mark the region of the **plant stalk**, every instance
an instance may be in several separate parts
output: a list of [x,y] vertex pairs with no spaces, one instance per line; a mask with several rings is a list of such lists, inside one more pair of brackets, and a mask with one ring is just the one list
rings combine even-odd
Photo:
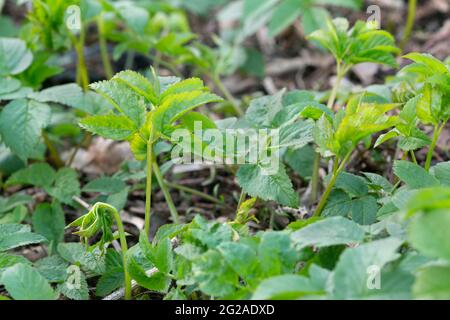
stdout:
[[[313,165],[313,171],[311,181],[311,193],[310,200],[311,204],[315,202],[318,196],[319,176],[320,163],[321,159],[320,153],[316,152]],[[333,110],[334,105],[337,95],[337,91],[340,85],[341,81],[345,74],[345,73],[342,69],[341,62],[337,60],[336,71],[336,80],[333,87],[329,98],[327,103],[327,107],[331,110]]]
[[409,0],[408,5],[408,15],[406,24],[402,39],[400,43],[400,49],[403,51],[406,44],[408,42],[414,26],[416,11],[417,4],[417,0]]
[[172,219],[174,223],[179,224],[179,216],[175,205],[171,196],[168,188],[161,173],[161,172],[156,160],[154,160],[153,163],[153,169],[155,176],[162,191],[169,208],[170,214],[171,212]]
[[78,84],[82,87],[84,91],[88,91],[89,82],[89,78],[85,61],[84,51],[85,39],[85,32],[83,27],[80,32],[80,37],[78,41],[75,36],[73,39],[74,45],[77,53],[77,57],[78,61],[77,66],[77,80]]
[[222,93],[230,104],[231,104],[235,111],[238,116],[243,116],[244,114],[243,110],[242,109],[236,102],[236,100],[227,88],[225,87],[220,79],[220,77],[216,75],[212,75],[211,77],[213,81],[216,86]]
[[150,234],[151,208],[152,185],[153,165],[152,167],[153,159],[153,130],[151,127],[150,132],[150,136],[147,142],[147,147],[146,164],[147,168],[146,177],[146,190],[145,211],[145,215],[144,230],[148,237]]
[[175,183],[165,180],[165,184],[170,188],[177,189],[181,191],[195,195],[200,197],[204,199],[220,205],[223,205],[224,203],[218,199],[205,193],[188,187]]
[[98,29],[99,35],[98,33],[99,39],[99,44],[103,66],[106,78],[110,80],[113,76],[113,70],[110,59],[107,46],[107,42],[105,36],[105,28],[103,14],[98,15],[97,23]]
[[59,168],[63,167],[64,165],[64,163],[60,157],[58,152],[56,148],[52,142],[49,138],[47,134],[43,130],[42,135],[44,142],[49,152],[50,156],[51,159],[55,166],[56,166]]
[[123,261],[123,265],[125,281],[125,300],[130,300],[131,298],[131,278],[128,272],[127,259],[126,255],[127,253],[128,248],[125,235],[125,230],[122,221],[118,212],[114,207],[114,210],[110,210],[113,212],[114,219],[115,218],[118,229],[121,247]]
[[339,165],[339,161],[338,157],[336,157],[334,163],[332,176],[319,203],[313,216],[320,216],[330,195],[337,178],[341,172],[345,167],[351,155],[350,151],[344,158]]
[[426,159],[425,166],[425,170],[429,171],[435,148],[437,144],[438,140],[439,137],[442,131],[445,126],[445,124],[444,122],[441,126],[437,125],[436,126],[434,130],[432,142],[429,149]]

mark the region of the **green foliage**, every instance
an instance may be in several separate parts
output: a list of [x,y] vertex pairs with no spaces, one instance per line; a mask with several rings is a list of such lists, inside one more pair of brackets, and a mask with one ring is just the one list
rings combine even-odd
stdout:
[[362,21],[358,21],[353,28],[349,28],[349,24],[347,20],[343,18],[338,18],[332,21],[328,19],[326,29],[318,30],[309,35],[309,39],[316,41],[331,52],[342,69],[344,73],[354,65],[364,62],[370,62],[388,65],[392,67],[398,66],[394,55],[400,51],[395,45],[395,41],[392,35],[385,31],[376,29],[379,27],[374,23],[367,23]]
[[0,224],[0,251],[4,251],[9,250],[14,248],[31,244],[35,244],[45,242],[46,238],[38,234],[32,233],[30,227],[26,225],[14,224]]
[[50,285],[46,280],[39,272],[28,265],[27,264],[19,263],[5,270],[2,274],[0,281],[4,286],[13,299],[20,300],[53,300],[58,297]]

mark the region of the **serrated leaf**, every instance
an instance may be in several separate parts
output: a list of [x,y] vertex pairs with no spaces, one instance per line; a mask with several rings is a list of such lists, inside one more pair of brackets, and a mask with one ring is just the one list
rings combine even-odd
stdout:
[[429,266],[419,270],[416,279],[415,283],[413,287],[413,294],[416,299],[425,300],[450,300],[450,267],[446,266]]
[[76,84],[73,83],[69,84],[60,85],[48,88],[38,92],[34,92],[28,95],[28,98],[41,102],[45,103],[49,102],[61,104],[73,107],[76,106],[82,102],[84,98],[84,94],[81,88]]
[[38,234],[32,233],[29,226],[25,225],[15,224],[0,224],[0,251],[4,251],[12,249],[18,247],[26,245],[40,243],[46,241],[46,238]]
[[65,220],[64,213],[60,204],[56,200],[51,204],[44,203],[38,205],[35,210],[32,217],[33,227],[36,232],[44,236],[50,243],[51,248],[51,252],[55,252],[57,247],[58,243],[63,241],[64,237]]
[[31,100],[19,99],[11,102],[4,108],[0,115],[0,133],[5,144],[16,154],[23,160],[26,160],[34,154],[34,150],[37,146],[40,140],[42,130],[49,124],[51,115],[49,106],[45,104]]
[[411,245],[424,255],[429,257],[445,259],[445,260],[450,261],[450,248],[446,244],[450,243],[450,235],[447,231],[450,225],[450,211],[445,209],[440,210],[438,209],[433,212],[418,215],[411,223],[408,234]]
[[258,247],[257,252],[262,272],[267,276],[272,276],[285,273],[290,273],[294,271],[295,266],[297,259],[297,254],[288,234],[280,232],[267,232],[262,235],[260,243]]
[[340,217],[330,217],[307,226],[291,234],[291,238],[298,246],[303,247],[309,246],[324,247],[334,245],[339,245],[343,244],[346,245],[350,243],[360,243],[364,239],[365,233],[363,229],[357,224],[346,218]]
[[224,260],[219,252],[215,250],[209,250],[193,262],[192,270],[194,278],[203,292],[209,295],[217,297],[222,297],[232,293],[235,289],[238,283],[238,276]]
[[252,300],[277,300],[298,299],[306,295],[314,295],[324,293],[306,277],[292,274],[286,274],[265,279],[258,286],[252,296]]
[[71,263],[75,265],[80,265],[83,270],[95,274],[102,274],[105,270],[105,257],[99,252],[87,252],[84,246],[80,243],[60,243],[57,248],[59,254],[62,258]]
[[0,76],[11,75],[15,75],[20,73],[27,69],[30,65],[32,61],[33,57],[31,51],[26,48],[26,44],[24,40],[13,38],[0,38]]
[[393,168],[395,175],[399,177],[401,180],[407,184],[410,189],[416,189],[435,186],[439,186],[439,181],[435,177],[430,174],[423,168],[413,163],[407,161],[403,161],[399,160],[394,162]]
[[39,260],[33,265],[39,272],[43,276],[50,282],[63,282],[67,278],[68,274],[67,269],[70,264],[57,255],[52,255]]
[[51,166],[46,163],[34,163],[27,167],[16,172],[9,177],[5,184],[7,186],[20,184],[25,185],[31,185],[39,187],[44,187],[49,186],[54,182],[56,172]]
[[144,97],[141,96],[124,83],[117,79],[113,80],[98,82],[90,85],[90,87],[108,99],[109,101],[122,115],[127,117],[134,124],[136,128],[140,128],[145,123],[146,107]]
[[185,92],[169,95],[156,110],[154,113],[152,121],[157,132],[163,132],[166,130],[170,132],[170,130],[174,122],[190,111],[202,105],[209,103],[223,101],[220,97],[214,94],[198,90]]
[[442,185],[449,186],[450,186],[450,161],[446,162],[442,162],[430,168],[430,173],[438,179]]
[[341,172],[338,177],[335,184],[335,188],[342,189],[347,193],[352,196],[362,196],[367,195],[368,191],[368,187],[365,181],[362,177],[351,174],[349,173]]
[[303,0],[285,0],[280,3],[276,8],[274,12],[268,27],[269,29],[269,36],[274,37],[276,36],[296,20],[297,18],[301,16],[303,7],[302,8]]
[[46,188],[47,192],[53,197],[63,203],[68,204],[73,204],[73,196],[79,196],[81,192],[80,189],[80,184],[78,180],[78,176],[76,171],[71,168],[62,168],[56,173],[54,186]]
[[20,263],[9,268],[4,271],[0,280],[4,285],[11,297],[17,300],[55,300],[58,296],[43,276],[35,269],[29,265]]
[[352,200],[352,212],[351,216],[354,221],[362,225],[368,225],[372,224],[376,222],[377,213],[379,208],[377,201],[373,196],[365,196],[360,198]]
[[280,162],[278,170],[275,174],[269,175],[263,171],[263,170],[260,166],[247,164],[240,167],[237,174],[237,178],[240,186],[242,187],[244,191],[253,197],[258,197],[264,200],[272,200],[284,205],[292,207],[297,207],[299,204],[299,196],[294,190],[291,182],[283,166]]
[[334,286],[333,296],[337,299],[359,299],[370,298],[370,296],[379,294],[378,290],[370,290],[368,286],[368,276],[367,272],[369,267],[375,266],[381,270],[388,263],[399,258],[397,251],[403,241],[393,238],[389,238],[380,240],[361,245],[355,248],[347,249],[343,252],[336,266],[333,277],[333,288]]
[[89,181],[83,188],[83,192],[91,192],[112,193],[116,193],[122,191],[126,186],[126,184],[121,180],[116,178],[110,177],[102,177],[97,179]]
[[[89,300],[89,290],[86,278],[83,272],[79,271],[79,272],[75,273],[68,278],[64,283],[58,286],[58,291],[65,296],[70,299],[75,300]],[[77,278],[71,281],[71,276]]]
[[0,279],[1,281],[2,272],[8,268],[15,265],[19,263],[27,264],[31,264],[31,262],[24,257],[19,255],[4,253],[5,252],[0,252]]
[[130,138],[138,129],[134,123],[130,119],[125,116],[117,115],[99,115],[87,117],[80,121],[80,126],[86,130],[93,133],[101,136],[108,139],[117,140],[125,140]]
[[148,101],[155,105],[158,103],[159,97],[159,93],[156,93],[154,88],[150,81],[142,75],[134,71],[128,70],[117,73],[113,78],[113,79],[119,80],[125,84],[131,89],[141,96],[145,97]]

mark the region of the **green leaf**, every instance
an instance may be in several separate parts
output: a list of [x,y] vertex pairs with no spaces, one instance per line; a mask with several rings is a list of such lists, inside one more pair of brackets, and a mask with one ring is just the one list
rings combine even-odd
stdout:
[[425,256],[444,259],[450,262],[450,247],[446,244],[450,243],[450,233],[447,231],[450,225],[450,211],[447,209],[436,210],[428,213],[420,214],[411,222],[408,233],[410,244]]
[[[89,300],[89,290],[85,275],[82,271],[78,271],[70,275],[66,281],[62,284],[58,286],[58,291],[65,296],[70,299],[75,300]],[[72,278],[70,278],[73,277],[73,281]]]
[[57,243],[64,241],[64,236],[65,220],[64,213],[60,204],[55,200],[51,205],[46,203],[39,204],[35,210],[32,217],[33,227],[36,232],[42,235],[50,242],[51,250],[52,252],[56,251]]
[[56,173],[54,186],[46,188],[47,192],[53,197],[63,203],[68,204],[72,204],[73,202],[72,197],[80,195],[80,184],[78,180],[78,176],[76,171],[71,168],[62,168]]
[[13,299],[18,300],[55,300],[58,296],[46,280],[37,270],[26,264],[19,263],[9,268],[4,271],[0,280],[4,285],[6,289]]
[[16,154],[23,160],[26,160],[34,154],[34,151],[40,140],[42,129],[49,125],[50,121],[51,113],[49,106],[39,102],[23,99],[19,99],[11,102],[2,110],[0,117],[0,133],[5,144]]
[[241,243],[231,242],[226,242],[219,245],[218,250],[222,255],[225,260],[230,267],[245,280],[248,281],[255,277],[256,277],[255,271],[258,265],[258,259],[255,251],[249,246]]
[[68,274],[67,269],[70,264],[57,255],[52,255],[39,260],[33,265],[39,272],[43,276],[50,282],[63,282],[67,278]]
[[116,178],[108,177],[102,177],[97,179],[89,181],[83,188],[82,191],[85,192],[91,192],[112,193],[116,193],[122,191],[126,186],[126,184],[121,180]]
[[8,268],[15,265],[19,263],[26,264],[31,264],[31,262],[24,257],[19,255],[4,253],[5,252],[0,252],[0,279],[1,281],[2,272]]
[[128,257],[127,258],[128,271],[131,277],[141,286],[150,290],[166,293],[170,285],[170,278],[165,275],[164,273],[157,271],[151,274],[147,274],[146,272],[152,270],[153,265],[150,262],[144,255],[139,246],[137,246],[130,249],[127,253]]
[[450,186],[450,161],[446,162],[442,162],[430,168],[430,173],[438,179],[442,185],[449,186]]
[[105,138],[115,140],[125,140],[130,138],[138,129],[135,124],[130,119],[125,116],[109,114],[110,115],[99,115],[87,117],[80,121],[80,126],[86,130],[92,133],[97,134]]
[[315,156],[315,151],[309,144],[301,148],[293,150],[289,149],[285,155],[285,160],[288,165],[298,174],[303,178],[308,179],[312,177],[313,169],[313,164]]
[[269,175],[258,165],[242,165],[237,172],[237,179],[239,184],[244,190],[247,193],[253,197],[258,197],[264,200],[272,200],[284,205],[292,207],[298,207],[299,203],[299,196],[294,190],[291,182],[283,166],[280,162],[278,170],[275,174]]
[[380,270],[388,263],[398,258],[397,250],[402,243],[402,241],[395,238],[388,238],[361,245],[355,248],[347,249],[342,253],[334,271],[333,280],[333,285],[334,289],[333,294],[334,298],[339,299],[359,299],[370,298],[371,295],[380,295],[383,290],[383,276],[381,279],[381,290],[371,290],[368,286],[368,267],[375,266]]
[[252,300],[279,300],[298,299],[306,295],[313,295],[322,293],[320,289],[311,282],[311,280],[303,276],[291,274],[287,274],[269,278],[262,281],[252,295]]
[[40,235],[31,232],[30,227],[26,225],[14,224],[0,224],[0,251],[4,251],[12,249],[18,247],[26,245],[40,243],[46,241],[46,239]]
[[173,123],[190,111],[202,105],[209,103],[223,101],[220,97],[214,94],[198,90],[192,91],[178,93],[167,96],[156,110],[153,116],[153,122],[158,133],[159,132],[166,132],[166,136],[173,128]]
[[238,276],[224,260],[219,252],[215,250],[209,250],[193,262],[192,268],[193,276],[199,287],[203,292],[209,295],[217,297],[222,297],[232,293],[235,289],[238,283]]
[[276,36],[295,21],[299,17],[301,16],[303,7],[302,9],[303,0],[283,0],[276,8],[274,12],[268,27],[269,29],[269,36],[274,37]]
[[0,76],[11,75],[15,75],[20,73],[27,69],[30,65],[32,61],[33,57],[31,51],[26,48],[26,44],[23,40],[12,38],[0,38]]
[[372,224],[376,222],[376,218],[379,207],[376,199],[372,196],[364,196],[364,197],[356,199],[352,201],[352,219],[359,224],[364,225],[368,225]]
[[156,93],[154,88],[150,81],[142,75],[134,71],[128,70],[117,73],[113,78],[127,85],[131,89],[139,95],[145,97],[147,101],[155,105],[158,103],[158,97],[159,93]]
[[16,172],[9,177],[5,184],[6,186],[22,184],[23,185],[31,185],[39,187],[44,187],[49,186],[53,183],[55,176],[55,170],[51,166],[46,163],[34,163],[27,167]]
[[307,226],[291,234],[291,239],[300,247],[305,247],[310,246],[323,247],[335,245],[346,245],[350,243],[359,243],[363,241],[365,234],[364,230],[357,224],[346,218],[340,217],[330,217]]
[[297,254],[295,250],[288,234],[280,232],[267,232],[262,235],[260,243],[258,247],[258,256],[260,261],[260,265],[262,270],[266,276],[272,276],[285,273],[293,273],[297,259]]
[[48,88],[38,92],[34,92],[28,95],[28,98],[44,103],[50,102],[75,107],[82,103],[84,99],[84,94],[82,88],[76,84],[72,83],[71,84],[67,84],[55,86]]
[[336,60],[344,64],[347,68],[353,65],[365,62],[370,62],[388,65],[394,67],[397,65],[396,60],[394,55],[400,51],[395,45],[395,39],[391,34],[385,31],[375,29],[373,24],[367,23],[363,21],[357,21],[353,28],[349,29],[349,24],[347,20],[343,18],[338,18],[331,21],[327,21],[327,27],[309,34],[309,39],[317,41],[334,55]]
[[285,90],[282,90],[277,93],[273,95],[269,96],[265,96],[252,100],[246,112],[245,117],[246,120],[257,128],[267,128],[272,127],[276,115],[282,110],[283,106],[283,97]]
[[[134,127],[139,128],[145,123],[146,109],[145,99],[136,92],[125,83],[117,78],[107,81],[98,82],[90,85],[90,87],[100,94],[107,98],[108,101],[124,116],[128,118],[128,122],[134,124]],[[118,121],[114,126],[119,126]],[[105,125],[104,121],[99,123]],[[127,128],[131,125],[127,124]]]
[[435,177],[430,174],[423,168],[411,162],[398,160],[394,162],[393,168],[395,175],[399,177],[408,187],[412,189],[416,189],[437,186],[439,185],[439,181]]
[[87,252],[84,246],[80,243],[60,243],[57,248],[59,254],[62,258],[71,263],[75,265],[80,265],[83,270],[95,274],[102,274],[105,269],[105,261],[104,257],[101,253],[97,252]]
[[416,299],[425,300],[450,300],[450,267],[446,266],[429,266],[419,270],[416,279],[416,281],[413,287],[413,294]]
[[343,190],[351,196],[362,196],[367,195],[368,191],[368,187],[365,181],[362,177],[351,174],[349,173],[341,172],[338,177],[335,184],[335,188]]
[[348,194],[341,190],[333,190],[331,193],[322,213],[323,216],[342,216],[347,217],[351,213],[352,207],[352,200]]
[[28,210],[25,206],[21,205],[15,207],[14,210],[1,216],[0,220],[0,224],[20,223],[26,218],[28,214]]

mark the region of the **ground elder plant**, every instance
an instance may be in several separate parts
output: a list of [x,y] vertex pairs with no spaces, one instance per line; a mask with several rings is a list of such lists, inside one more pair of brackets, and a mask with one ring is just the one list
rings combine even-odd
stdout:
[[[143,1],[62,1],[38,0],[17,8],[14,1],[0,2],[0,25],[0,300],[186,300],[266,300],[450,299],[450,167],[448,141],[450,110],[450,58],[443,56],[447,44],[426,51],[412,27],[417,3],[411,0],[405,31],[387,21],[367,22],[360,1],[237,1],[223,2]],[[352,17],[331,19],[336,6],[353,10]],[[419,25],[424,35],[435,27]],[[208,15],[208,23],[197,15]]]

